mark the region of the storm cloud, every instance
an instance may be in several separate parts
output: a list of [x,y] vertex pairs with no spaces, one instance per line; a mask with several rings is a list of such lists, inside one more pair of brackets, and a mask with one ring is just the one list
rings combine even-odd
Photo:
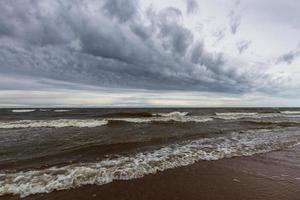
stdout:
[[198,3],[196,2],[198,1],[192,0],[186,0],[186,11],[188,14],[192,14],[196,12],[197,12],[197,11],[199,7]]
[[232,9],[229,14],[229,27],[231,31],[232,34],[236,34],[241,24],[241,15],[239,10],[240,8],[241,1],[239,0],[238,0],[234,2],[234,5]]
[[282,55],[277,59],[277,63],[283,63],[292,64],[300,55],[300,50],[294,50],[296,51],[291,51]]
[[[142,11],[139,0],[102,0],[98,1],[82,0],[68,0],[64,1],[54,0],[12,0],[0,2],[0,74],[5,75],[12,75],[46,79],[111,88],[126,88],[158,90],[212,91],[216,92],[243,93],[248,91],[267,90],[275,87],[277,80],[262,71],[258,73],[247,69],[243,70],[243,66],[236,64],[222,52],[207,50],[205,43],[205,39],[195,35],[193,31],[186,27],[183,18],[183,11],[176,7],[165,7],[160,9],[148,8]],[[233,34],[237,32],[240,22],[240,15],[231,12],[230,19],[230,29]],[[187,13],[194,13],[198,7],[198,2],[187,0]],[[240,54],[246,49],[249,43],[238,46]],[[265,88],[255,86],[258,81],[262,81],[263,85],[270,85]],[[218,36],[224,38],[223,31]],[[287,62],[293,60],[286,57]],[[1,85],[0,89],[6,89]]]
[[236,45],[237,49],[240,55],[241,54],[245,52],[243,51],[246,51],[249,47],[251,45],[251,41],[247,40],[243,40],[236,43]]

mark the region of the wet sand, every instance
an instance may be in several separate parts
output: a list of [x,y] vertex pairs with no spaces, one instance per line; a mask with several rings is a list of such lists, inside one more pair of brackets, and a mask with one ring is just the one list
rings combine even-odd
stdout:
[[[168,200],[172,199],[205,200],[294,200],[300,200],[300,146],[291,149],[279,151],[248,157],[233,158],[216,161],[202,161],[189,166],[164,171],[157,174],[146,176],[142,178],[133,180],[117,181],[101,186],[85,186],[70,190],[58,191],[47,194],[32,195],[22,200],[40,200],[44,199],[55,200],[79,200],[94,199],[117,200]],[[2,196],[0,200],[14,200],[19,198],[15,196]]]

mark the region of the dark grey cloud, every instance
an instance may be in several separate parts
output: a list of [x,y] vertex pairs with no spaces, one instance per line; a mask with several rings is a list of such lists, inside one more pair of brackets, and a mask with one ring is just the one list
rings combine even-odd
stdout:
[[237,93],[255,90],[254,83],[257,79],[268,80],[263,73],[242,73],[237,66],[232,65],[222,53],[207,51],[204,44],[196,39],[194,35],[182,22],[182,11],[177,8],[170,7],[160,10],[148,9],[147,13],[141,13],[138,1],[126,0],[103,0],[99,1],[79,0],[69,0],[65,1],[53,0],[13,0],[9,1],[0,1],[0,74],[22,75],[40,79],[44,78],[52,80],[107,87],[113,87],[151,89],[162,90],[160,89],[199,91],[213,91]]
[[192,14],[198,11],[199,6],[197,2],[198,1],[192,0],[186,0],[186,10],[187,14]]
[[115,17],[122,22],[125,22],[133,18],[137,13],[138,12],[137,7],[138,1],[136,0],[130,0],[132,1],[124,0],[106,0],[103,6],[103,10],[112,17]]
[[216,44],[223,40],[225,37],[227,29],[226,27],[222,27],[217,29],[211,34],[215,37],[216,41],[215,42]]
[[300,55],[300,50],[294,50],[296,51],[291,51],[287,53],[280,56],[277,60],[277,64],[282,63],[292,64]]
[[232,10],[229,15],[229,26],[232,34],[236,34],[241,24],[241,15],[240,15],[233,10]]
[[234,1],[233,7],[230,12],[229,15],[229,27],[231,31],[231,33],[235,35],[237,32],[241,24],[241,18],[242,20],[241,13],[241,1],[239,0],[235,0],[237,1]]
[[159,12],[157,17],[156,20],[157,25],[159,29],[159,34],[162,40],[164,48],[174,53],[176,53],[180,55],[185,55],[188,47],[193,43],[193,34],[187,28],[183,27],[180,23],[181,17],[182,19],[182,14],[180,10],[176,8],[170,7],[167,8]]
[[236,43],[236,45],[237,49],[239,53],[240,54],[244,53],[250,46],[252,42],[249,40],[243,40]]
[[[9,2],[5,1],[0,1],[0,23],[1,21],[0,32],[1,40],[10,39],[14,40],[14,42],[20,42],[24,44],[33,45],[38,45],[42,46],[50,44],[53,45],[65,43],[69,42],[73,35],[73,33],[63,15],[62,16],[63,10],[62,5],[57,1],[49,2],[41,1],[33,1],[28,0],[22,1],[16,1],[14,0]],[[46,8],[49,7],[49,10]]]

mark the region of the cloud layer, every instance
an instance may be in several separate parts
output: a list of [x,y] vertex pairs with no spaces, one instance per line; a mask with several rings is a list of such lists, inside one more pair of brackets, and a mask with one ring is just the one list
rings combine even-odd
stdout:
[[[275,86],[278,81],[261,70],[259,73],[239,64],[234,64],[231,58],[221,52],[210,51],[205,48],[205,41],[186,26],[183,20],[185,14],[193,14],[199,6],[195,1],[187,1],[187,11],[174,7],[165,7],[157,10],[150,6],[142,10],[138,0],[113,0],[89,1],[69,0],[65,1],[53,0],[22,0],[0,1],[0,74],[20,75],[64,81],[80,84],[86,84],[104,87],[114,87],[161,90],[171,90],[204,91],[239,93],[260,90],[269,90],[270,86],[265,88],[256,86],[256,82],[262,82],[262,85],[271,85]],[[230,16],[231,32],[235,35],[240,24],[240,16],[233,13]],[[248,43],[243,43],[238,46],[241,53],[247,48]]]

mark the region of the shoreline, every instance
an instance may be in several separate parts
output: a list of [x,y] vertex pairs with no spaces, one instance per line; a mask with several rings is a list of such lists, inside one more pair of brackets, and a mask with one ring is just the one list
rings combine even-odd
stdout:
[[[187,199],[191,200],[195,199],[232,200],[248,199],[277,200],[298,200],[300,195],[300,180],[297,175],[300,177],[300,165],[296,165],[290,166],[286,158],[292,158],[291,163],[294,157],[299,157],[300,148],[299,145],[293,148],[247,157],[241,157],[229,158],[216,161],[201,161],[192,165],[168,170],[137,179],[116,181],[101,186],[91,185],[84,186],[68,190],[55,191],[47,194],[41,194],[31,195],[25,198],[21,198],[8,195],[0,197],[0,200],[14,200],[18,199],[29,200],[40,200],[44,199],[51,200],[71,200],[96,199],[117,200],[126,199],[130,200],[155,199],[159,200],[174,199]],[[294,161],[300,163],[300,159]]]

